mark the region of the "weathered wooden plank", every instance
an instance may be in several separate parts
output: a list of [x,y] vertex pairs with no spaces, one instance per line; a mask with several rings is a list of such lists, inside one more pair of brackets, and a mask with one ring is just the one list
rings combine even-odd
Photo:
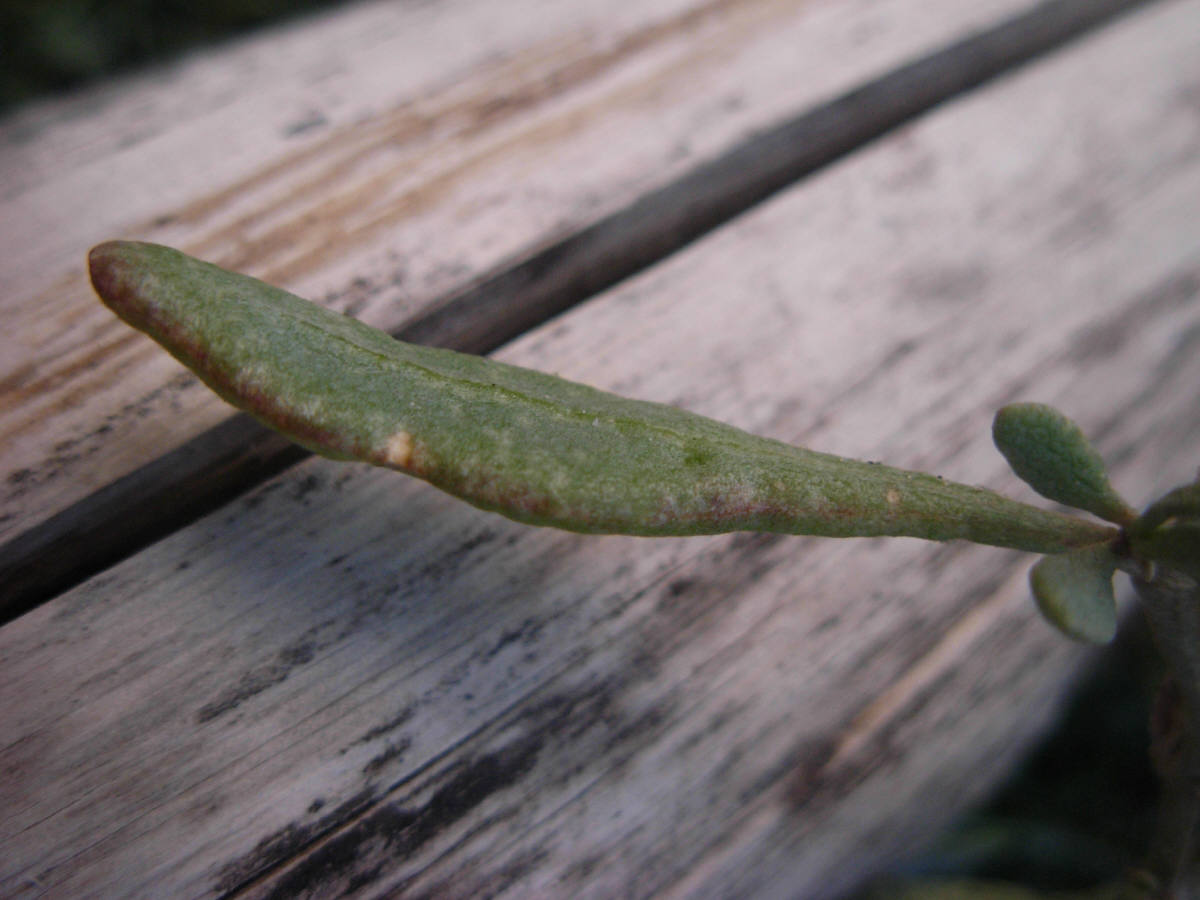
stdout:
[[[404,890],[413,895],[546,895],[829,896],[928,834],[989,785],[1044,720],[1081,655],[1035,619],[1015,554],[902,541],[825,543],[765,537],[662,540],[581,537],[518,527],[387,472],[310,460],[232,505],[0,630],[2,892],[6,895],[334,896]],[[1014,78],[948,106],[505,349],[502,357],[635,395],[673,402],[779,438],[1013,488],[986,436],[991,409],[1016,396],[1056,402],[1081,421],[1114,465],[1117,485],[1138,502],[1193,475],[1200,427],[1200,238],[1193,213],[1200,201],[1199,2],[1168,2]]]
[[[124,103],[97,116],[45,126],[38,138],[8,145],[13,171],[34,151],[61,158],[62,173],[29,164],[30,176],[12,179],[1,215],[58,247],[29,247],[12,257],[13,307],[30,352],[8,356],[6,492],[0,500],[0,534],[14,535],[0,550],[0,570],[13,595],[11,614],[225,499],[293,458],[243,419],[204,431],[226,413],[187,378],[177,378],[140,339],[115,332],[78,278],[76,250],[118,229],[179,244],[229,264],[258,271],[392,328],[408,321],[409,337],[483,350],[683,243],[799,175],[927,107],[1131,5],[1135,0],[1059,0],[822,105],[821,100],[877,69],[1017,8],[1013,1],[914,9],[895,1],[881,5],[744,3],[644,9],[633,20],[573,3],[571,17],[497,29],[469,56],[430,56],[430,24],[418,13],[419,39],[405,32],[372,39],[348,73],[312,71],[313,32],[288,35],[283,65],[274,61],[272,41],[216,62],[212,73],[266,67],[265,88],[233,102],[212,86],[203,66],[169,90],[145,86],[124,102],[153,111],[136,129],[156,136],[118,151],[106,142]],[[317,136],[278,126],[277,110],[295,108],[298,80],[314,113],[306,120],[331,125]],[[378,93],[380,58],[390,53],[403,68],[425,60],[420,80],[397,78],[404,95]],[[337,49],[378,31],[378,9],[370,8],[324,42]],[[372,116],[336,127],[352,92],[360,104],[373,97]],[[72,201],[71,222],[36,228],[66,194]],[[72,149],[89,138],[115,156],[93,164]],[[475,23],[476,6],[445,6],[451,23]],[[493,266],[501,273],[448,302],[447,297]],[[159,181],[119,175],[139,171],[172,173],[170,188]],[[195,118],[178,118],[194,88]],[[467,66],[459,81],[438,85],[456,66]],[[224,152],[231,132],[238,152]]]

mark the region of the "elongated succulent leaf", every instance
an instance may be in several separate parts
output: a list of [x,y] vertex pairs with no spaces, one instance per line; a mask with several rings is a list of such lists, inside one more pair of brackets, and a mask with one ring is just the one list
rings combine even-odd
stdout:
[[243,275],[230,273],[163,246],[115,241],[92,249],[89,260],[93,285],[106,304],[128,323],[148,333],[226,399],[315,452],[339,459],[357,459],[412,474],[474,504],[528,523],[594,533],[677,535],[753,530],[836,536],[906,535],[936,540],[960,539],[1049,553],[1106,540],[1113,530],[928,475],[844,459],[755,436],[666,405],[630,400],[547,375],[475,356],[400,342],[377,330]]
[[1047,620],[1064,633],[1072,638],[1093,643],[1106,643],[1112,639],[1117,627],[1116,605],[1113,591],[1112,578],[1117,566],[1117,558],[1108,545],[1096,545],[1042,558],[1031,570],[1030,582],[1038,607]]
[[1137,515],[1111,487],[1103,461],[1074,422],[1052,407],[1036,403],[1019,403],[1006,406],[997,412],[993,425],[994,442],[1016,474],[1043,496],[1071,507],[1088,511],[1104,519],[1121,524],[1129,523]]

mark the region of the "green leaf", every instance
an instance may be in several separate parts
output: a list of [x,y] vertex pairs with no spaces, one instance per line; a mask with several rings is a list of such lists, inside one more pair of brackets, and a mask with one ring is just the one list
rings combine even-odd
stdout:
[[1149,506],[1145,511],[1129,528],[1131,535],[1149,533],[1170,520],[1200,520],[1200,480],[1172,490]]
[[1038,607],[1047,620],[1069,637],[1093,643],[1107,643],[1115,634],[1117,625],[1116,608],[1112,580],[1118,561],[1110,547],[1106,544],[1074,550],[1060,555],[1043,557],[1031,570],[1030,582]]
[[111,310],[158,341],[224,398],[313,451],[338,459],[358,459],[420,477],[457,497],[524,522],[592,533],[683,535],[751,530],[832,536],[906,535],[934,540],[959,539],[1049,553],[1110,539],[1113,529],[1016,502],[989,491],[922,474],[828,455],[755,436],[667,405],[630,400],[530,370],[451,351],[410,344],[243,275],[230,273],[163,246],[115,241],[92,249],[89,260],[93,285]]
[[1052,407],[1036,403],[1018,403],[1003,407],[996,415],[993,425],[994,442],[1016,474],[1044,497],[1069,506],[1091,512],[1101,518],[1120,524],[1131,522],[1136,514],[1111,486],[1103,461],[1074,422]]
[[1128,527],[1131,552],[1135,558],[1148,562],[1160,563],[1186,573],[1200,581],[1200,481],[1173,490],[1150,505],[1142,515]]
[[1143,538],[1132,542],[1133,555],[1137,558],[1160,564],[1183,571],[1200,582],[1200,520],[1182,520],[1169,522]]

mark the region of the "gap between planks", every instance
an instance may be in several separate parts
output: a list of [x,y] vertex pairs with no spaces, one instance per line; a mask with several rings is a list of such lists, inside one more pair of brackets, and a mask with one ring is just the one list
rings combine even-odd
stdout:
[[[1024,13],[925,56],[784,122],[510,267],[486,275],[469,288],[436,304],[395,334],[399,339],[484,354],[552,317],[666,257],[777,192],[946,101],[1034,59],[1152,0],[1051,0]],[[6,584],[6,597],[0,603],[1,625],[193,521],[306,457],[307,453],[241,413],[79,501],[0,546],[0,583]]]

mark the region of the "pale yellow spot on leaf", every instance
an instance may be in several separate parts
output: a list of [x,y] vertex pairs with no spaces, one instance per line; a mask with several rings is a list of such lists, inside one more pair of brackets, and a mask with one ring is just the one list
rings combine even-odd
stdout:
[[387,465],[399,468],[407,468],[412,459],[413,443],[412,435],[406,431],[402,430],[397,432],[388,439],[384,449],[384,460]]
[[890,508],[891,507],[895,507],[899,505],[901,498],[900,492],[892,487],[886,494],[886,500]]

